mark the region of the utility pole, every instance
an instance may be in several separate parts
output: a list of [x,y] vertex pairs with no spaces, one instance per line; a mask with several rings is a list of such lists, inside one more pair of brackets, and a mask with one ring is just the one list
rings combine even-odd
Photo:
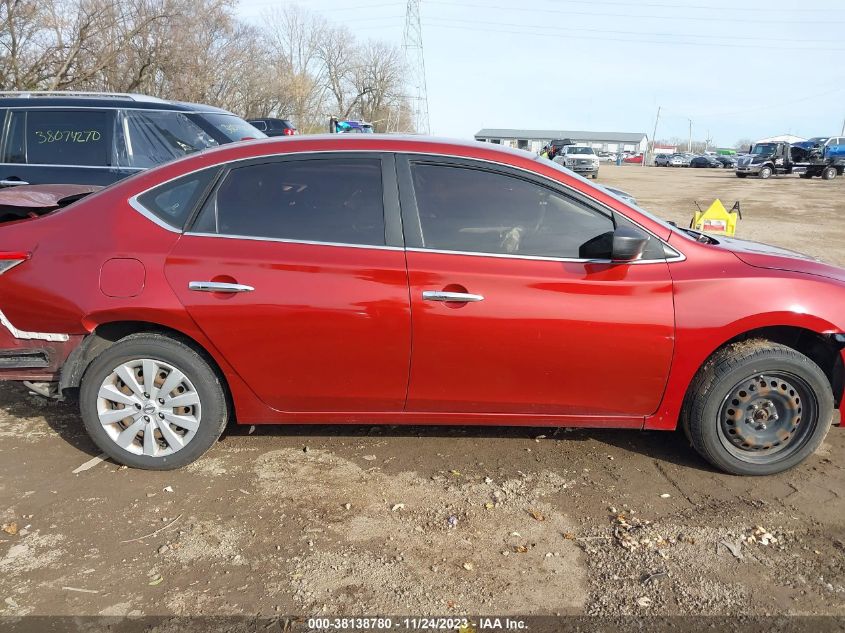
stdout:
[[845,120],[843,120],[843,125],[841,134],[844,136],[845,136]]
[[420,16],[420,0],[407,0],[405,25],[404,29],[403,44],[406,65],[410,72],[412,110],[414,131],[418,133],[428,135],[430,131],[426,78]]
[[[655,155],[656,132],[659,120],[661,109],[660,105],[657,111],[651,144],[651,157],[653,161],[656,154]],[[645,166],[646,162],[645,157],[641,166]]]
[[692,120],[688,118],[689,124],[689,133],[688,148],[688,152],[692,153],[691,152],[692,136]]

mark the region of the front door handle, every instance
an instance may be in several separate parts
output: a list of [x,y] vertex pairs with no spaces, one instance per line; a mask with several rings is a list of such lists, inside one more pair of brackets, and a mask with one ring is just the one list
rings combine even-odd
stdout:
[[193,291],[220,293],[241,293],[254,291],[254,287],[236,283],[227,283],[207,281],[193,281],[189,283],[189,289]]
[[431,301],[450,302],[478,302],[484,300],[483,295],[459,292],[437,291],[424,291],[422,294],[423,300]]
[[0,182],[0,186],[10,186],[29,185],[29,183],[25,181],[13,179],[2,179]]

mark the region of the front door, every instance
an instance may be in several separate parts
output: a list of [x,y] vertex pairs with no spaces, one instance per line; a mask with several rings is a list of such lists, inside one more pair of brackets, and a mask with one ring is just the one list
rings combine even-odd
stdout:
[[[389,246],[385,237],[382,157],[375,155],[301,159],[271,159],[230,169],[205,204],[191,230],[181,237],[166,263],[166,277],[194,320],[249,386],[271,407],[288,412],[358,412],[401,411],[406,396],[410,350],[410,315],[404,252],[399,245]],[[385,173],[395,178],[392,162]]]
[[662,244],[653,237],[643,260],[628,265],[582,259],[580,249],[585,242],[614,230],[614,222],[629,222],[557,185],[479,164],[411,158],[400,163],[412,313],[413,350],[407,411],[555,415],[608,419],[617,417],[620,425],[632,425],[657,409],[668,377],[674,339],[672,285]]

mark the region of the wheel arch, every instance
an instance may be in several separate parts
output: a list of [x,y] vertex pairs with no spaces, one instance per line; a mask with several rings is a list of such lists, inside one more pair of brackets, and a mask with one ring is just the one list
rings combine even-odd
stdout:
[[146,321],[113,321],[98,324],[91,333],[84,338],[81,344],[74,349],[61,369],[58,391],[61,395],[67,390],[79,388],[83,376],[89,365],[97,356],[120,340],[132,334],[154,333],[170,337],[186,345],[199,354],[219,377],[230,406],[232,406],[232,392],[225,372],[213,355],[198,341],[187,333],[163,324]]
[[682,411],[696,378],[701,371],[714,356],[727,347],[739,342],[756,339],[778,343],[791,348],[808,357],[820,367],[827,378],[833,391],[835,405],[840,408],[845,402],[845,342],[845,335],[841,334],[824,333],[799,325],[762,325],[755,327],[748,327],[713,346],[710,351],[692,370],[683,370],[680,384],[676,383],[671,390],[667,390],[666,396],[674,392],[674,397],[666,397],[656,413],[645,418],[643,429],[673,430],[678,427]]

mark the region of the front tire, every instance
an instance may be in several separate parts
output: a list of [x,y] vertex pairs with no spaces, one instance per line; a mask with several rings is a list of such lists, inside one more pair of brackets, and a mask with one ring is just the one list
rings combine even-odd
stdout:
[[767,179],[771,177],[773,173],[772,169],[768,166],[763,166],[765,167],[762,167],[759,173],[759,177],[762,179]]
[[831,180],[835,179],[838,174],[836,167],[826,167],[822,172],[822,179],[827,180]]
[[84,427],[99,448],[117,462],[131,467],[153,470],[167,470],[179,468],[196,460],[216,442],[225,427],[229,413],[224,388],[218,375],[206,360],[192,348],[172,338],[158,334],[135,334],[122,339],[107,349],[90,364],[81,380],[80,405]]
[[709,463],[726,472],[738,475],[770,475],[790,469],[811,455],[823,441],[830,427],[834,409],[832,389],[823,371],[812,360],[792,348],[764,340],[750,340],[731,345],[716,353],[701,369],[691,385],[682,411],[682,423],[693,446]]

